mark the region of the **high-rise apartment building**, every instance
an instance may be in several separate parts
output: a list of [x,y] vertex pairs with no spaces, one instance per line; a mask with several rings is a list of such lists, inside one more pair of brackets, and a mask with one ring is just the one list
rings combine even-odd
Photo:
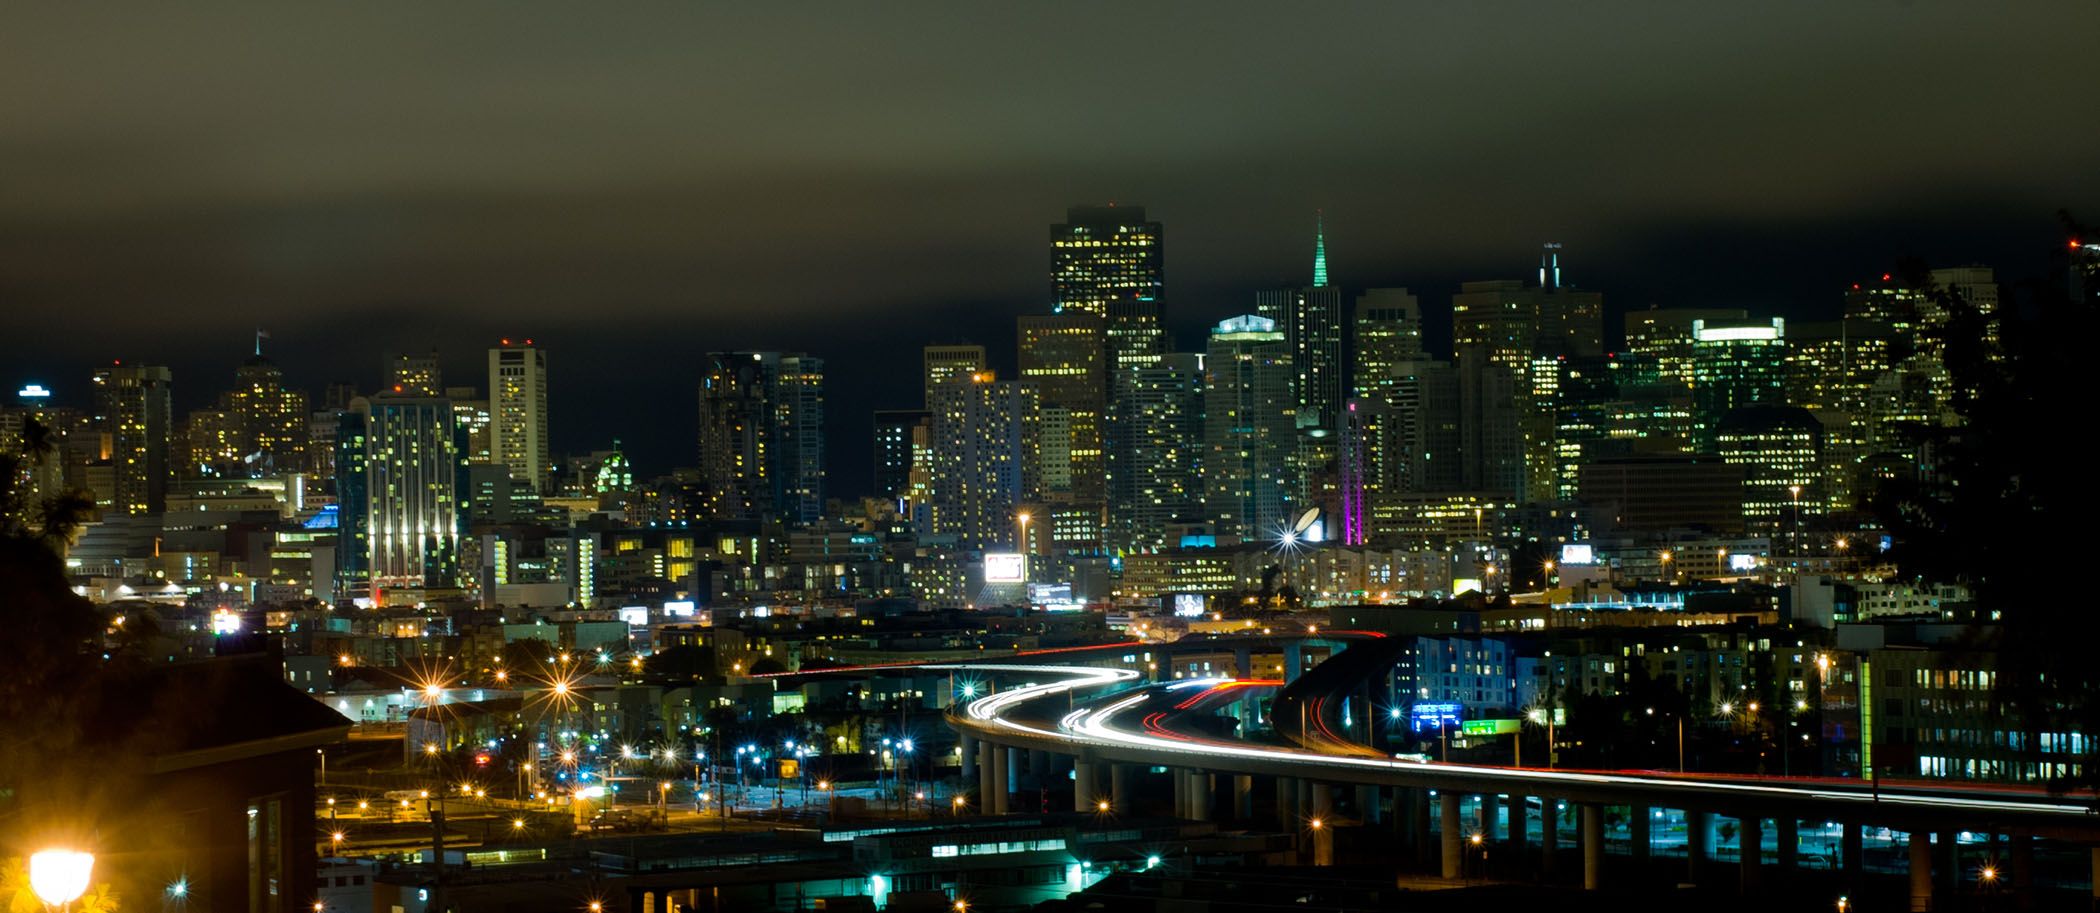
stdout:
[[989,371],[952,378],[933,393],[931,446],[933,462],[928,520],[933,536],[952,537],[958,548],[1007,547],[1019,544],[1019,506],[1034,499],[1037,482],[1037,456],[1032,447],[1039,413],[1034,389],[1016,381],[999,381]]
[[489,384],[489,428],[490,460],[507,467],[514,476],[528,482],[538,494],[549,494],[550,446],[548,430],[547,371],[545,351],[536,347],[530,338],[517,343],[507,338],[488,352]]
[[1379,389],[1391,383],[1398,366],[1415,362],[1424,357],[1422,321],[1419,299],[1406,288],[1367,289],[1356,297],[1354,313],[1355,354],[1353,387],[1355,396],[1375,398]]
[[1205,448],[1203,473],[1207,482],[1206,509],[1220,533],[1252,540],[1269,538],[1288,528],[1290,499],[1298,484],[1290,472],[1297,444],[1296,424],[1295,371],[1288,342],[1275,320],[1252,314],[1222,320],[1211,332],[1205,360]]
[[989,369],[985,346],[973,344],[926,345],[922,353],[922,406],[930,409],[934,398],[934,391],[955,377],[979,374]]
[[1134,551],[1153,551],[1176,544],[1167,540],[1168,527],[1177,521],[1194,521],[1204,515],[1204,356],[1196,353],[1169,353],[1153,364],[1129,368],[1116,386],[1115,422],[1123,432],[1109,465],[1111,534],[1123,548]]
[[489,400],[475,387],[454,386],[445,388],[444,394],[452,403],[455,423],[465,435],[462,458],[472,464],[490,464],[495,462],[493,455],[493,414]]
[[774,519],[793,524],[813,523],[821,517],[823,502],[823,360],[796,353],[760,352],[710,353],[699,391],[699,467],[703,484],[701,514],[712,519]]
[[96,371],[93,377],[95,430],[105,439],[103,451],[110,464],[113,481],[110,509],[129,515],[156,514],[163,512],[170,473],[170,437],[173,424],[171,398],[172,373],[168,367],[117,363]]
[[1066,222],[1053,225],[1050,231],[1053,312],[1084,312],[1104,319],[1110,363],[1119,368],[1150,361],[1164,350],[1162,311],[1164,295],[1163,234],[1160,222],[1148,221],[1143,206],[1112,206],[1098,207],[1071,207]]

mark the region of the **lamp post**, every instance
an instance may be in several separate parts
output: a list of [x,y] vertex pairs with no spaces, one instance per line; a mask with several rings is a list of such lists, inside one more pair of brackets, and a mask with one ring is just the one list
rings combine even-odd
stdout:
[[1027,530],[1032,518],[1030,513],[1024,511],[1018,513],[1016,517],[1019,529],[1019,541],[1017,550],[1021,557],[1021,572],[1024,585],[1028,582],[1029,563],[1028,559],[1031,551]]
[[62,909],[85,893],[90,881],[94,859],[93,854],[66,849],[47,849],[33,854],[29,860],[29,875],[33,893],[48,907]]

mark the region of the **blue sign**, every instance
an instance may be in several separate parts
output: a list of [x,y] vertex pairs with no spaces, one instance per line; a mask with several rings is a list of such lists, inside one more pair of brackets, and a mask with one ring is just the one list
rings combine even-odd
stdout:
[[1409,724],[1412,732],[1420,733],[1426,730],[1432,731],[1458,728],[1463,717],[1463,705],[1458,703],[1418,703],[1411,706],[1409,712]]

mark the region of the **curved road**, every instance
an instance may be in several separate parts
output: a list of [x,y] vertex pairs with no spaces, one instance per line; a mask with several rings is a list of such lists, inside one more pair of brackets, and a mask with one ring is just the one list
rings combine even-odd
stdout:
[[[1216,739],[1171,727],[1172,715],[1197,707],[1203,697],[1238,688],[1275,685],[1222,679],[1187,680],[1129,688],[1140,676],[1124,669],[975,663],[928,666],[1036,679],[969,703],[948,718],[956,728],[995,744],[1081,756],[1097,761],[1199,769],[1219,773],[1285,776],[1324,782],[1549,797],[1606,805],[1635,805],[1741,815],[1866,823],[1904,830],[1995,830],[2100,844],[2100,819],[2091,805],[2036,791],[1909,782],[1876,786],[1863,781],[1500,767],[1337,755]],[[1084,704],[1078,695],[1116,688],[1128,689]]]

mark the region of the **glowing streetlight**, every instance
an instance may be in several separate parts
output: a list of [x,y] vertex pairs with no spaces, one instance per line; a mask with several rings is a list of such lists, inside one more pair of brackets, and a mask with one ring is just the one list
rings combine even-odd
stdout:
[[1108,813],[1111,809],[1111,803],[1106,800],[1101,800],[1096,803],[1098,813]]
[[28,862],[32,890],[37,897],[48,905],[57,907],[69,904],[85,893],[90,881],[94,859],[93,854],[65,849],[48,849],[33,854]]

